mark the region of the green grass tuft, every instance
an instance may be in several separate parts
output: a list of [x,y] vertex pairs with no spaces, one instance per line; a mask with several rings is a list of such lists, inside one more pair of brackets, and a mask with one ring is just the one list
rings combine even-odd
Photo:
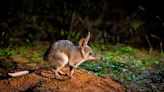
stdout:
[[[94,74],[105,77],[110,75],[111,76],[112,76],[117,80],[124,84],[128,92],[129,91],[139,91],[143,92],[148,91],[159,92],[161,88],[159,88],[159,85],[163,85],[161,86],[164,87],[164,78],[163,80],[164,72],[164,62],[160,62],[160,60],[156,57],[160,57],[163,55],[156,53],[157,54],[148,55],[148,53],[144,52],[134,48],[128,46],[126,47],[122,47],[110,50],[110,51],[103,54],[101,54],[102,60],[99,62],[87,62],[82,64],[81,67],[91,71]],[[136,58],[136,56],[134,55],[138,54],[138,52],[142,53],[142,56]],[[142,58],[145,57],[144,59]]]

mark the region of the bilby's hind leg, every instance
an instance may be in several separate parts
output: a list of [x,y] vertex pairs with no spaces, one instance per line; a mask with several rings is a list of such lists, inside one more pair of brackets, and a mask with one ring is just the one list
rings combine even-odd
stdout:
[[54,72],[57,79],[61,79],[61,78],[58,72],[60,71],[57,69],[52,69],[53,73]]
[[50,61],[50,65],[55,68],[52,70],[55,74],[58,79],[62,79],[61,78],[59,74],[61,74],[65,75],[66,74],[62,72],[61,69],[62,68],[68,63],[68,56],[66,54],[59,51],[58,53],[57,51],[55,56],[54,54],[52,58],[50,58],[51,60]]
[[51,70],[55,73],[57,79],[61,79],[60,75],[59,74],[63,75],[67,75],[65,73],[61,71],[61,67],[62,68],[66,65],[62,63],[61,64],[57,64],[59,65],[55,67],[57,68]]

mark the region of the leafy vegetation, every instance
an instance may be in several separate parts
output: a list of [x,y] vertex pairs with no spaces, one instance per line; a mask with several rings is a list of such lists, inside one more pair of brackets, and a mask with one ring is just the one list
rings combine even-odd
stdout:
[[[117,80],[124,84],[128,92],[129,91],[137,91],[135,90],[142,92],[148,91],[151,92],[159,92],[162,87],[164,87],[164,78],[163,80],[164,72],[164,68],[163,66],[164,62],[162,62],[154,55],[159,56],[160,56],[159,54],[151,55],[147,53],[131,47],[127,46],[126,47],[122,47],[115,49],[113,49],[106,53],[102,54],[102,60],[99,62],[87,62],[82,64],[81,67],[86,69],[92,71],[93,74],[105,77],[110,76],[112,76]],[[143,54],[145,54],[144,60],[140,60],[139,58],[135,58],[135,54],[136,56],[137,52],[140,55],[141,52]],[[148,56],[152,56],[151,58]],[[143,58],[142,55],[141,58]],[[147,58],[146,56],[147,54]],[[162,58],[162,55],[161,56]]]
[[0,47],[0,56],[7,56],[8,57],[14,54],[16,52],[14,50],[8,49],[1,49]]

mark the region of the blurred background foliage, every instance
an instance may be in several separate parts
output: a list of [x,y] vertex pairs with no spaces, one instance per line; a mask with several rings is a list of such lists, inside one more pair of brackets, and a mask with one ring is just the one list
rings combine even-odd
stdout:
[[[0,47],[11,47],[23,45],[28,44],[32,44],[39,41],[47,41],[52,42],[61,39],[67,39],[77,43],[81,36],[82,38],[89,30],[92,34],[91,40],[95,43],[98,44],[107,44],[105,45],[111,44],[115,45],[121,43],[132,45],[136,47],[147,48],[151,48],[149,49],[155,48],[162,52],[163,46],[163,41],[164,39],[162,35],[164,35],[163,29],[164,29],[163,17],[161,13],[160,14],[162,5],[159,4],[162,2],[156,1],[136,0],[130,1],[132,0],[102,0],[104,1],[96,0],[22,0],[6,0],[0,3],[0,13],[1,11],[0,20],[0,28],[1,32],[0,41]],[[102,50],[105,50],[105,46]]]

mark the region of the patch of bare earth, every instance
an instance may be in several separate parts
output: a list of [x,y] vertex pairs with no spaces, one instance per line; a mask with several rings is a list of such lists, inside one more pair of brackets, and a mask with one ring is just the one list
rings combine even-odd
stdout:
[[[62,78],[62,80],[58,80],[53,78],[50,78],[54,76],[54,74],[50,71],[46,70],[42,70],[41,75],[38,75],[34,73],[32,73],[18,77],[16,77],[0,80],[0,92],[18,92],[22,91],[31,92],[29,91],[38,92],[54,92],[58,91],[75,92],[125,92],[125,88],[119,83],[113,80],[111,79],[113,78],[101,78],[101,77],[89,74],[86,70],[82,69],[76,69],[74,75],[74,77],[76,78],[72,79],[67,76],[61,76]],[[64,70],[65,72],[69,73],[69,69],[65,68]],[[44,78],[43,76],[44,74]]]

